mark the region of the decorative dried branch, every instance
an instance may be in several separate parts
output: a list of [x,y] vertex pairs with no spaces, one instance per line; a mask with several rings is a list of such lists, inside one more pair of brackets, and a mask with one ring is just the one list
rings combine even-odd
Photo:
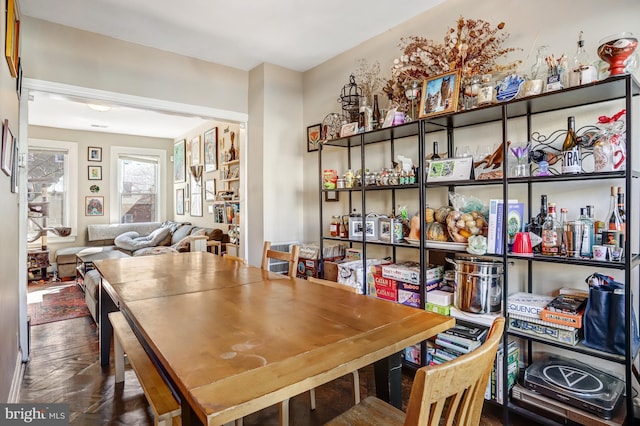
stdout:
[[359,59],[357,62],[357,68],[354,74],[358,86],[362,89],[362,93],[365,98],[371,101],[373,95],[377,93],[384,85],[385,81],[380,75],[380,64],[377,60],[374,64],[369,65],[366,59]]

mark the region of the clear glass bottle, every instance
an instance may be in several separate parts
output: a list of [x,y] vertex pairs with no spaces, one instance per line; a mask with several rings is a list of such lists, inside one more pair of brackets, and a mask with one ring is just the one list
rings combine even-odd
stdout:
[[379,108],[378,99],[378,95],[374,95],[374,102],[372,114],[372,123],[373,129],[377,129],[381,127],[381,113]]
[[488,105],[493,103],[495,89],[491,74],[484,74],[482,77],[482,82],[479,87],[478,91],[477,102],[478,106]]
[[594,244],[599,246],[602,242],[602,232],[605,228],[605,224],[604,221],[595,218],[595,205],[587,205],[587,212],[588,216],[594,224]]
[[365,131],[369,131],[373,130],[373,122],[372,107],[368,105],[367,98],[363,97],[361,100],[361,105],[359,110],[362,115],[364,112],[364,125]]
[[568,244],[566,240],[567,236],[565,231],[566,227],[569,222],[567,218],[568,209],[564,207],[560,209],[560,217],[559,222],[561,226],[561,233],[559,234],[561,239],[560,246],[559,255],[567,255],[567,246]]
[[591,83],[597,79],[597,72],[584,46],[583,31],[580,31],[577,44],[577,49],[572,59],[569,81],[570,87],[578,86],[584,84]]
[[581,245],[580,256],[589,258],[593,257],[593,246],[595,243],[594,224],[588,214],[588,208],[582,207],[580,210],[580,215],[578,219],[583,225],[583,231]]
[[340,216],[334,215],[330,223],[330,236],[335,237],[339,236]]
[[546,61],[547,51],[548,46],[539,46],[537,52],[536,57],[536,61],[532,67],[531,72],[530,79],[532,82],[530,85],[529,94],[535,95],[546,91],[546,81],[549,71]]
[[567,133],[562,146],[562,174],[578,174],[582,173],[582,162],[580,146],[575,131],[575,116],[569,116],[567,122]]
[[617,194],[618,196],[618,186],[612,186],[611,188],[610,203],[609,210],[607,215],[606,226],[608,230],[615,230],[620,231],[621,234],[624,235],[624,228],[622,219],[619,212],[618,205]]
[[542,233],[541,254],[549,256],[560,256],[563,230],[561,223],[556,218],[556,207],[555,203],[550,203],[548,207],[548,214],[542,227]]

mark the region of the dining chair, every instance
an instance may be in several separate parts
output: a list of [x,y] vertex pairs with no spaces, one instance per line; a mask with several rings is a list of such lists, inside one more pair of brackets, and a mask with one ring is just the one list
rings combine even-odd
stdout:
[[261,267],[264,270],[269,270],[270,259],[278,260],[288,262],[288,276],[295,279],[299,255],[299,245],[292,245],[290,253],[271,249],[271,241],[265,241],[264,243]]
[[416,372],[412,386],[406,413],[373,396],[368,397],[355,406],[326,424],[330,426],[396,425],[414,425],[437,426],[441,423],[442,418],[447,426],[452,424],[470,426],[479,426],[484,399],[484,395],[504,328],[504,318],[500,317],[494,321],[485,343],[475,350],[450,361],[438,365],[421,367]]
[[246,259],[231,255],[225,253],[224,255],[223,253],[223,259],[233,261],[241,265],[247,265],[247,261]]

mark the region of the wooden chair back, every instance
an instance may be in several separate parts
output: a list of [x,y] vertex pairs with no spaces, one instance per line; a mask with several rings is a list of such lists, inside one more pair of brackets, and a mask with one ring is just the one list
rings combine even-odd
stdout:
[[247,265],[247,263],[246,259],[231,255],[229,255],[225,253],[223,256],[224,259],[236,262],[237,263],[240,265]]
[[294,244],[291,248],[291,252],[284,252],[271,249],[271,242],[265,241],[263,249],[263,252],[261,268],[264,270],[269,270],[269,263],[270,259],[285,261],[289,263],[288,272],[288,277],[295,277],[296,273],[299,255],[299,246]]
[[[500,317],[495,320],[484,344],[477,349],[453,360],[436,366],[426,366],[417,370],[411,390],[404,426],[413,425],[423,425],[436,426],[440,424],[451,425],[478,425],[480,421],[484,399],[484,395],[496,354],[504,329],[504,318]],[[444,423],[439,423],[444,416]]]
[[313,277],[309,277],[308,276],[307,281],[336,288],[337,288],[350,292],[354,293],[358,293],[358,290],[354,287],[328,280]]

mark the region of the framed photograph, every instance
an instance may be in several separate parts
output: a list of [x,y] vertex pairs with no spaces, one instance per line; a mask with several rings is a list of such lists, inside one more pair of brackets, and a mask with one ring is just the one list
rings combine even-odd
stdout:
[[205,195],[205,201],[214,201],[216,197],[216,184],[215,179],[205,180],[205,187],[204,185]]
[[319,143],[321,139],[321,123],[310,126],[307,127],[307,152],[317,151],[319,148]]
[[185,146],[186,140],[184,139],[174,143],[173,157],[174,173],[174,182],[176,183],[185,182],[186,178],[186,155]]
[[211,172],[217,170],[218,142],[218,128],[214,126],[214,128],[204,133],[204,172]]
[[98,147],[88,147],[88,161],[101,162],[102,160],[102,148]]
[[91,180],[102,180],[102,167],[100,166],[88,166],[88,179]]
[[104,196],[85,196],[85,216],[104,216]]
[[18,175],[18,166],[19,150],[17,140],[13,145],[13,152],[11,164],[12,164],[11,181],[11,193],[18,193],[18,182],[19,178]]
[[11,76],[15,78],[18,76],[20,29],[20,18],[16,0],[7,0],[6,4],[7,8],[6,19],[5,48],[5,56],[7,61]]
[[420,105],[420,112],[419,117],[424,118],[457,111],[460,82],[460,75],[458,71],[453,71],[448,73],[443,74],[424,80]]
[[176,189],[176,197],[175,201],[176,213],[178,215],[184,215],[185,211],[184,210],[184,188],[178,188],[180,189]]
[[388,110],[384,119],[382,126],[384,128],[391,127],[393,123],[393,119],[394,119],[397,108],[390,108],[392,109]]
[[202,207],[202,197],[201,193],[192,193],[190,202],[191,206],[190,211],[191,209],[191,216],[196,216],[200,217],[203,216]]
[[2,142],[0,160],[0,167],[7,176],[11,176],[12,169],[12,165],[11,163],[13,151],[14,138],[12,133],[9,127],[8,119],[4,119],[2,127]]
[[351,122],[353,123],[349,123],[342,125],[340,133],[340,137],[344,137],[351,136],[356,134],[358,129],[358,123],[356,122]]
[[197,165],[201,164],[200,159],[200,136],[198,135],[191,140],[191,165]]
[[335,191],[326,191],[325,194],[325,201],[330,202],[335,202],[339,201],[339,192]]

